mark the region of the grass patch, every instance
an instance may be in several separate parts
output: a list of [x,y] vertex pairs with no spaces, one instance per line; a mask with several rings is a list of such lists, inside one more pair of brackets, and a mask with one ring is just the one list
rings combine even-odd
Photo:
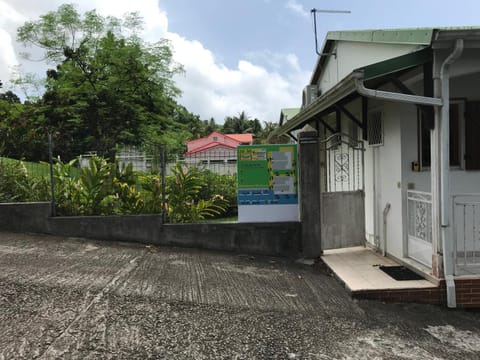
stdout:
[[232,217],[216,218],[210,219],[206,219],[198,221],[200,223],[207,223],[226,222],[238,222],[238,216],[230,216]]
[[6,164],[15,164],[19,163],[23,165],[26,169],[28,175],[32,177],[49,177],[49,165],[47,164],[30,162],[21,160],[12,159],[10,158],[0,157],[0,162],[2,162]]

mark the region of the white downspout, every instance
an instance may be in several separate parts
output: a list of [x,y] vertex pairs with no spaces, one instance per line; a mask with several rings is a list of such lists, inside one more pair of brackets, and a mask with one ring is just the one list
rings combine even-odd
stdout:
[[387,253],[387,216],[390,210],[391,206],[391,204],[387,202],[383,211],[383,244],[382,255],[385,257]]
[[449,215],[449,205],[450,185],[449,175],[450,167],[450,144],[449,107],[450,95],[449,91],[450,65],[454,63],[462,54],[464,46],[463,39],[457,39],[455,45],[453,52],[448,56],[442,64],[440,69],[441,95],[443,102],[441,109],[440,138],[440,181],[441,185],[440,189],[441,234],[443,253],[444,274],[446,283],[447,295],[447,306],[451,308],[456,308],[456,294],[454,278],[454,266],[453,241],[448,241],[448,231],[450,227]]

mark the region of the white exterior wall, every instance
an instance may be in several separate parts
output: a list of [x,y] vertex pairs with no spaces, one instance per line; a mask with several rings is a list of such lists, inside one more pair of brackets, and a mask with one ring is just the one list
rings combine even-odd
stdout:
[[381,109],[384,129],[384,141],[382,146],[367,146],[365,157],[365,178],[366,182],[365,195],[366,237],[372,244],[375,234],[379,241],[379,245],[383,248],[384,235],[383,222],[383,210],[388,202],[391,206],[387,219],[387,252],[397,257],[403,257],[403,222],[401,221],[403,212],[402,195],[402,167],[401,140],[401,122],[405,117],[401,105],[393,103],[385,103]]
[[[418,160],[417,116],[416,109],[410,106],[410,110],[403,109],[401,110],[410,121],[402,121],[402,172],[404,187],[410,184],[410,189],[419,191],[430,192],[431,188],[431,174],[428,168],[418,172],[411,171],[411,162]],[[451,79],[451,99],[480,100],[480,73],[464,75]],[[450,181],[451,194],[466,193],[480,193],[480,171],[466,171],[462,169],[452,167],[450,172],[451,182]],[[460,73],[471,72],[473,66],[470,59],[462,59],[462,66],[468,68],[463,70],[453,67],[454,73]],[[477,64],[477,71],[480,70]],[[463,157],[462,153],[459,157]],[[408,106],[404,105],[405,109]]]
[[357,68],[406,54],[419,49],[418,45],[398,44],[385,44],[341,41],[336,43],[336,48],[331,51],[337,52],[337,56],[329,56],[323,74],[320,79],[319,86],[321,93],[324,93]]
[[[398,109],[396,113],[400,118],[401,134],[401,164],[403,207],[402,213],[403,223],[403,240],[388,231],[388,238],[387,251],[393,255],[398,257],[402,257],[402,252],[397,250],[397,247],[403,244],[404,248],[403,256],[406,256],[406,248],[405,244],[406,240],[407,222],[406,195],[407,189],[426,192],[431,192],[431,172],[427,169],[417,172],[412,171],[411,167],[411,163],[418,160],[417,111],[416,107],[403,104],[405,105],[398,105]],[[450,194],[480,193],[480,171],[466,171],[457,167],[450,168]],[[480,80],[480,74],[476,74],[462,75],[451,80],[451,96],[452,100],[462,99],[467,100],[480,100],[480,92],[478,91]],[[462,66],[468,67],[469,60],[464,58]],[[456,69],[456,73],[465,74],[461,69]],[[449,223],[453,224],[453,219],[451,218]],[[453,204],[450,204],[450,209],[453,209]],[[463,109],[460,115],[463,116]],[[459,155],[463,158],[463,153]],[[392,241],[399,242],[394,244]],[[385,193],[380,195],[384,197]]]

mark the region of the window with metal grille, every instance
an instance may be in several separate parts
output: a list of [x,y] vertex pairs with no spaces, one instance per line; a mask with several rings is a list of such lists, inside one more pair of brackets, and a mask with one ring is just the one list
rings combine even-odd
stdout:
[[371,114],[368,120],[367,131],[367,135],[368,145],[375,146],[383,145],[383,127],[382,116],[381,112],[376,112]]

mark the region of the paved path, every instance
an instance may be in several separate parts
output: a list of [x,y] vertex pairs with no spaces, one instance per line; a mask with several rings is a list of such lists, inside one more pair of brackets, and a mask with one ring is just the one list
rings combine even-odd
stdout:
[[283,259],[236,255],[187,249],[151,247],[131,244],[96,242],[87,240],[5,233],[0,233],[0,359],[24,358],[57,359],[148,359],[392,359],[478,359],[480,355],[480,312],[449,311],[441,307],[410,304],[387,304],[365,301],[359,302],[351,300],[336,280],[318,270]]

